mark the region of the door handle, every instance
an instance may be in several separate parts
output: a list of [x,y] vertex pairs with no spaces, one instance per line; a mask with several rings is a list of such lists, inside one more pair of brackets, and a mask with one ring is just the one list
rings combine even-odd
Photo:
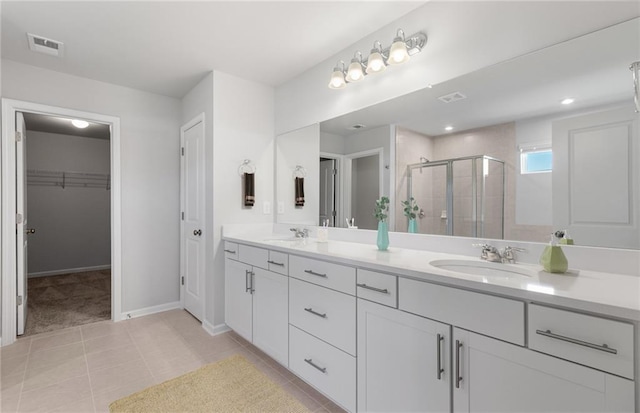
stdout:
[[25,232],[27,234],[35,234],[36,230],[33,228],[29,229],[26,229]]
[[194,230],[193,233],[194,236],[201,236],[202,234],[202,230],[200,229],[196,230]]

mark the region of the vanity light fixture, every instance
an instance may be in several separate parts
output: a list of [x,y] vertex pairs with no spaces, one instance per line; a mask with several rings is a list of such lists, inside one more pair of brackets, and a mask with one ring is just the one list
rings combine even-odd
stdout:
[[366,60],[360,51],[356,51],[347,69],[343,61],[339,61],[337,65],[333,69],[328,87],[332,89],[340,89],[345,87],[347,83],[357,82],[361,80],[366,76],[370,74],[379,73],[386,69],[387,64],[394,65],[402,64],[410,59],[410,57],[420,52],[426,44],[427,40],[427,36],[422,32],[418,32],[406,38],[403,29],[398,29],[397,33],[390,47],[383,48],[381,42],[375,41],[370,53]]
[[78,128],[83,129],[88,127],[89,125],[89,123],[87,121],[74,119],[72,120],[71,121],[72,125]]
[[564,105],[568,105],[574,103],[575,99],[571,98],[564,98],[560,103]]
[[640,113],[640,61],[636,61],[631,64],[629,68],[632,72],[634,91],[634,99],[635,109],[636,113]]

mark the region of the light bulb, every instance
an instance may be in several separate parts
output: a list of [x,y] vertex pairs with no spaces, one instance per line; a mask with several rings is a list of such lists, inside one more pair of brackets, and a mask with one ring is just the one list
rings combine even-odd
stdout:
[[566,98],[561,101],[561,104],[566,105],[572,104],[575,100],[576,99],[570,98]]
[[346,84],[343,72],[341,71],[339,67],[335,67],[333,73],[332,73],[328,87],[332,89],[339,89],[343,88],[347,85]]
[[405,42],[400,37],[396,37],[389,51],[389,57],[386,63],[393,64],[400,64],[404,63],[410,59]]
[[386,69],[386,65],[382,56],[379,52],[374,49],[368,58],[368,62],[366,70],[366,74],[378,73],[383,71]]
[[346,77],[346,81],[351,82],[355,82],[359,81],[363,79],[364,75],[362,68],[362,65],[358,59],[354,58],[351,62],[348,68]]
[[89,126],[89,124],[87,121],[74,119],[74,120],[71,121],[72,125],[78,128],[83,129]]

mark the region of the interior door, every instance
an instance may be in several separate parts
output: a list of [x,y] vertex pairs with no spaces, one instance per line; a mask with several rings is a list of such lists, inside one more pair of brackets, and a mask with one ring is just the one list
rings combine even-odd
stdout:
[[27,316],[27,255],[28,249],[27,228],[26,169],[26,129],[23,114],[17,111],[16,116],[16,209],[17,217],[16,221],[17,283],[17,335],[24,335]]
[[181,290],[184,308],[198,319],[202,320],[204,305],[204,281],[206,244],[203,232],[205,221],[205,156],[204,123],[201,118],[184,125],[181,129],[181,196],[182,200],[181,267],[182,272],[181,285]]
[[640,161],[639,114],[630,106],[561,120],[553,123],[553,185],[553,225],[555,230],[567,229],[576,245],[606,245],[612,247],[635,249],[640,248],[640,181]]
[[329,219],[329,226],[336,226],[335,220],[336,218],[336,169],[336,159],[331,159],[321,158],[320,163],[320,204],[319,225],[321,225],[325,219]]

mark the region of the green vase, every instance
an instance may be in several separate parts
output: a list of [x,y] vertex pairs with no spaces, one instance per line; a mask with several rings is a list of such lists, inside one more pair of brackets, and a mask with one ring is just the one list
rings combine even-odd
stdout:
[[546,246],[540,259],[540,263],[543,267],[546,272],[555,273],[565,273],[568,269],[568,263],[567,259],[562,250],[560,246],[550,245]]
[[383,221],[379,221],[378,225],[377,240],[377,246],[379,250],[384,251],[388,249],[389,243],[388,226],[387,222]]
[[418,233],[418,229],[417,222],[415,218],[411,218],[410,220],[409,218],[408,229],[408,233]]

